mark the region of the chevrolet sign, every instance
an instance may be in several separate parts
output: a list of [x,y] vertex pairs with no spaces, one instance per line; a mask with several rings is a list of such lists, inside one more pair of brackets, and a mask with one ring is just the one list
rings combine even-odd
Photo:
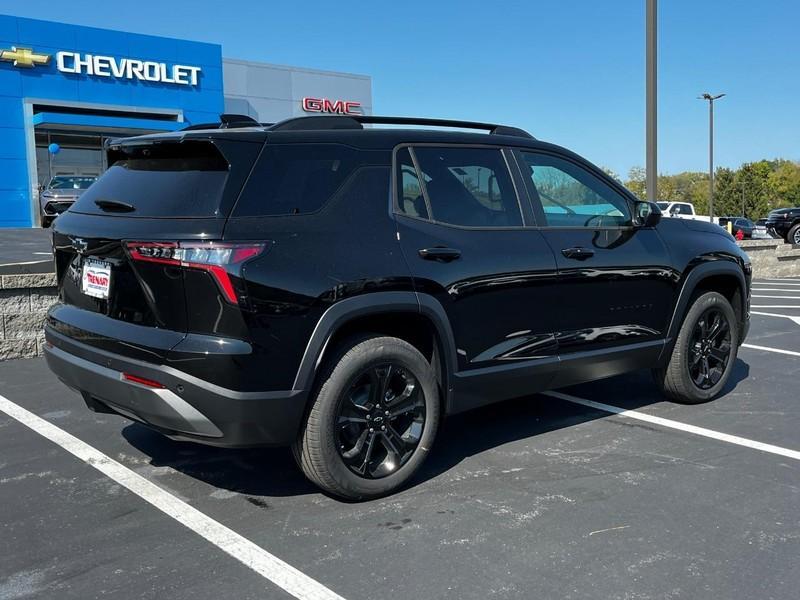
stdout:
[[175,64],[171,66],[165,63],[126,58],[119,59],[110,56],[94,55],[65,51],[61,51],[56,54],[56,62],[58,71],[71,74],[83,74],[100,77],[106,77],[183,85],[196,86],[198,82],[198,76],[201,71],[201,67]]

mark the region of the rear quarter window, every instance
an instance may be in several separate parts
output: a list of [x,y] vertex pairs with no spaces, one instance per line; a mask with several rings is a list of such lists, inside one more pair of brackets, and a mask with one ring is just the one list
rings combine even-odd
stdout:
[[262,152],[232,213],[233,217],[252,217],[308,214],[320,210],[353,175],[362,166],[386,163],[385,153],[370,151],[362,151],[340,144],[268,144]]

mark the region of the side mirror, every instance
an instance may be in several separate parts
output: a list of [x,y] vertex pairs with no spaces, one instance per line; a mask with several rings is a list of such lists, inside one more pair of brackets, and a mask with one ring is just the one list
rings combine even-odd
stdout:
[[656,203],[641,201],[637,201],[634,208],[635,214],[635,224],[639,227],[654,227],[660,222],[662,215],[661,211]]

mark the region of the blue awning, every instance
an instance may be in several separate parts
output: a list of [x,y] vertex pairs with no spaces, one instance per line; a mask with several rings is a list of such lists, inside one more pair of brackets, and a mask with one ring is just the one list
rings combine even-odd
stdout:
[[33,126],[44,125],[68,125],[77,127],[98,128],[121,130],[137,129],[151,131],[175,131],[187,126],[187,123],[167,120],[124,117],[83,114],[41,112],[33,115]]

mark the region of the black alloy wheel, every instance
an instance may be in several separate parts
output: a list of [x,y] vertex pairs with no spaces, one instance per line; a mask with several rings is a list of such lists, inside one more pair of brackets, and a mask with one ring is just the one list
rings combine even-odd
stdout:
[[707,390],[715,386],[721,379],[725,373],[732,354],[731,326],[727,317],[719,307],[710,307],[701,314],[695,324],[689,346],[689,351],[686,356],[689,373],[694,385],[703,390]]
[[421,385],[410,371],[397,364],[387,363],[372,366],[356,375],[349,388],[340,399],[336,416],[336,442],[339,454],[347,467],[360,478],[377,479],[391,475],[408,462],[418,447],[425,427],[426,413],[425,395]]

